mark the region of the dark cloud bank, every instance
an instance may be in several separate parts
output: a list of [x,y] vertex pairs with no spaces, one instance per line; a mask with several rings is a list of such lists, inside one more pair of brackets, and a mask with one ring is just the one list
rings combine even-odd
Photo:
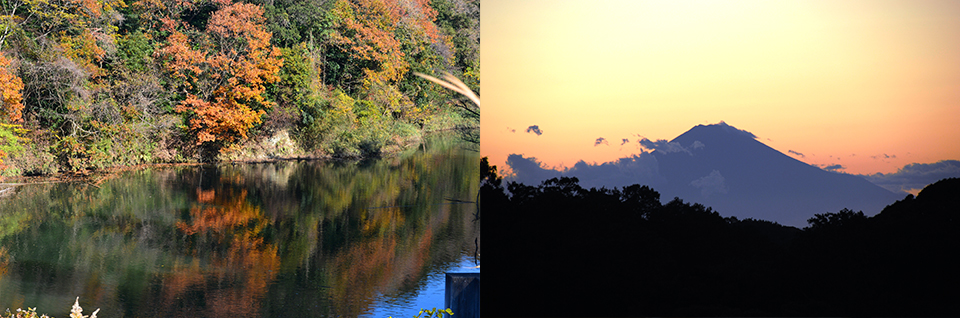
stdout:
[[[579,178],[582,188],[622,187],[634,184],[649,185],[662,194],[661,199],[665,202],[675,197],[713,207],[723,215],[768,220],[799,227],[806,226],[806,220],[816,213],[835,212],[845,208],[861,210],[870,215],[877,213],[886,205],[904,197],[909,189],[918,189],[944,178],[960,176],[960,161],[943,161],[933,164],[913,164],[906,166],[897,173],[860,176],[834,172],[844,166],[834,165],[820,168],[803,163],[760,143],[755,135],[722,122],[714,125],[700,125],[670,141],[641,138],[637,141],[646,151],[610,162],[598,163],[577,162],[573,167],[558,169],[547,169],[534,158],[526,158],[518,154],[510,155],[507,163],[515,174],[507,179],[534,186],[547,179],[562,176]],[[601,138],[594,145],[607,142]]]
[[871,175],[860,175],[871,182],[894,192],[901,193],[913,192],[935,182],[945,178],[960,177],[960,161],[956,160],[945,160],[934,163],[927,164],[917,163],[908,164],[894,173],[882,174],[884,173],[878,173]]

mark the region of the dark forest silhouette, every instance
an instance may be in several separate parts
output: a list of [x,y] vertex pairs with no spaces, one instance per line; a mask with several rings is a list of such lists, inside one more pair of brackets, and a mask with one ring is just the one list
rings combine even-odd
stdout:
[[909,195],[872,217],[846,209],[833,213],[814,214],[808,221],[810,226],[800,229],[762,220],[725,218],[708,207],[676,198],[662,205],[658,191],[638,184],[618,189],[583,189],[576,178],[553,178],[535,186],[503,182],[484,158],[481,170],[481,205],[487,227],[497,233],[488,237],[487,280],[482,311],[485,316],[617,316],[658,315],[728,316],[732,315],[821,316],[875,315],[884,316],[960,316],[960,307],[956,307],[960,283],[958,215],[960,211],[960,178],[945,179],[926,187],[916,197]]

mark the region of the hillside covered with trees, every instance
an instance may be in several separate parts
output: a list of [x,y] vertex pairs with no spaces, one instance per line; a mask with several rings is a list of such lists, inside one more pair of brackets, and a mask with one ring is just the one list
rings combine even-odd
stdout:
[[0,161],[3,175],[28,175],[158,162],[179,162],[293,156],[375,156],[414,145],[429,131],[479,127],[479,111],[464,98],[413,74],[440,74],[448,71],[479,93],[479,0],[90,0],[5,0],[0,3]]
[[658,192],[646,186],[634,185],[618,189],[583,189],[576,178],[554,178],[535,186],[503,182],[484,159],[481,166],[481,205],[487,230],[498,234],[487,238],[486,286],[483,313],[494,316],[931,316],[957,316],[960,312],[953,302],[960,295],[955,288],[960,281],[955,254],[960,245],[960,179],[945,179],[924,188],[916,197],[910,195],[869,218],[863,213],[846,210],[812,215],[806,228],[787,227],[769,221],[721,216],[711,208],[674,199],[663,205]]

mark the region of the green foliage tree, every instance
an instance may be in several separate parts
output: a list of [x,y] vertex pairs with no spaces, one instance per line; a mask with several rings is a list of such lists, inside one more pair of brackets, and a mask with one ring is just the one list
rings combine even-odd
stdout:
[[4,158],[8,157],[10,154],[23,151],[22,139],[19,135],[23,134],[23,129],[18,125],[4,124],[0,123],[0,175],[8,169],[8,165],[4,163]]

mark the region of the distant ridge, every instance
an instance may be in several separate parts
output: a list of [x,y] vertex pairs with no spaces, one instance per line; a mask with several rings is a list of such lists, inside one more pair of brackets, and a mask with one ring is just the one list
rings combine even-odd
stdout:
[[714,125],[698,125],[669,142],[678,144],[683,151],[671,151],[657,150],[653,152],[659,165],[659,173],[665,181],[656,188],[666,200],[675,197],[712,207],[723,215],[768,220],[787,225],[801,227],[816,213],[835,212],[845,208],[871,215],[877,214],[887,205],[901,198],[897,194],[873,184],[858,176],[829,172],[790,157],[758,141],[753,134],[722,122]]

